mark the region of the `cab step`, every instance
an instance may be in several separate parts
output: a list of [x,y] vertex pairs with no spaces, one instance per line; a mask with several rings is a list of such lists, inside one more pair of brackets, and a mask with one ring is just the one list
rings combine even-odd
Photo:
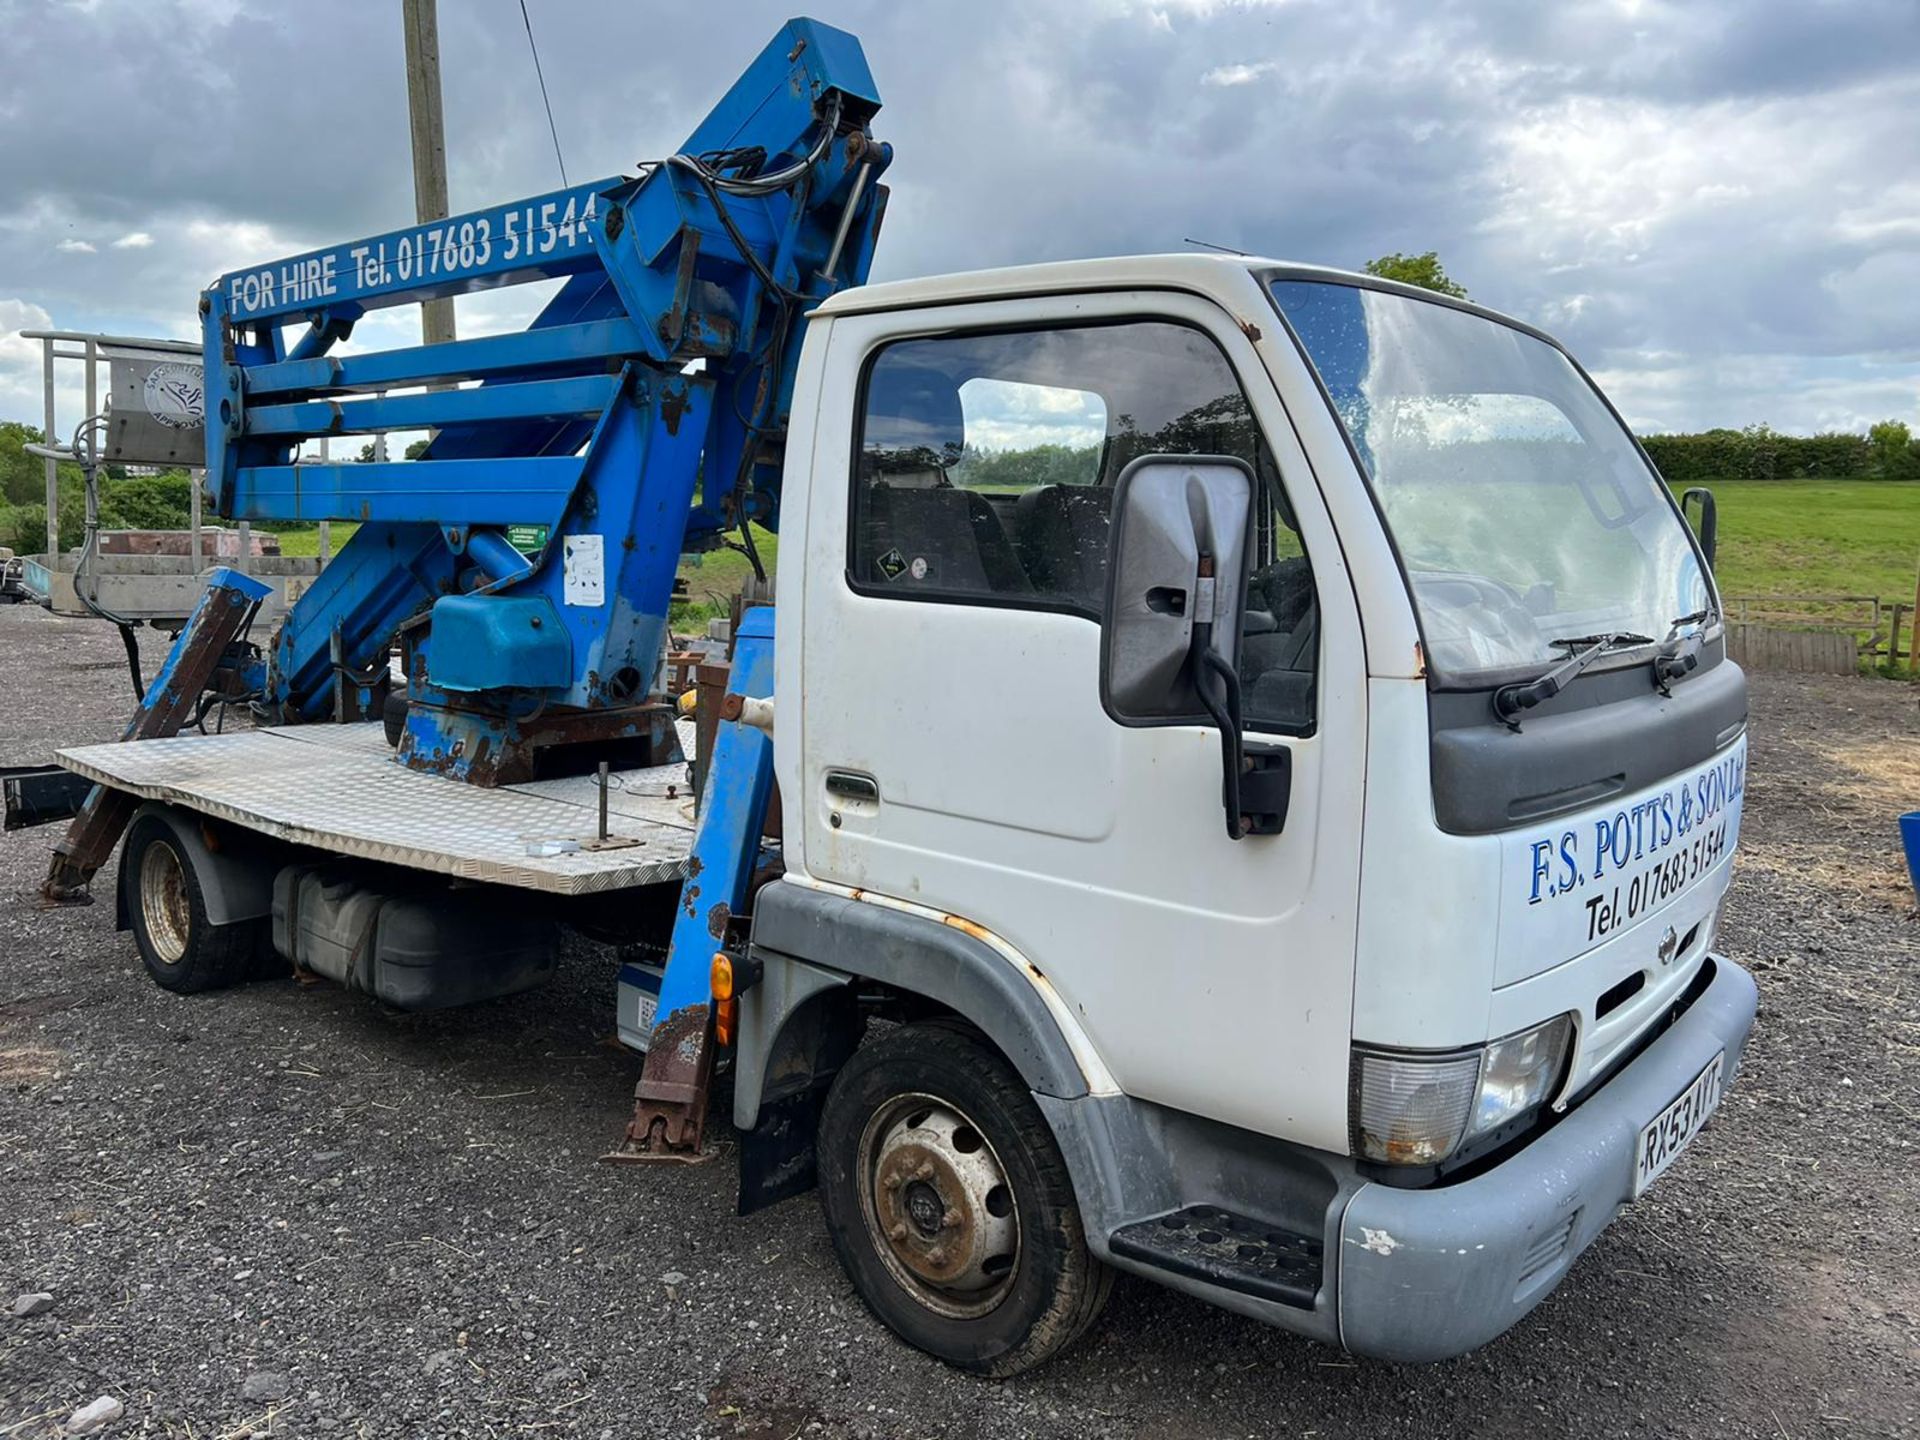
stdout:
[[1252,1296],[1299,1308],[1312,1308],[1323,1279],[1323,1243],[1319,1237],[1300,1234],[1214,1206],[1192,1205],[1171,1214],[1122,1226],[1109,1237],[1109,1247],[1118,1256]]

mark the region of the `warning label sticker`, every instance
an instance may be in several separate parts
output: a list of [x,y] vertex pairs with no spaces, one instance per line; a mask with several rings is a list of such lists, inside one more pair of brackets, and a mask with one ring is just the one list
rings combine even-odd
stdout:
[[568,606],[598,607],[604,604],[605,594],[603,537],[597,534],[584,534],[566,537],[563,548],[563,601]]

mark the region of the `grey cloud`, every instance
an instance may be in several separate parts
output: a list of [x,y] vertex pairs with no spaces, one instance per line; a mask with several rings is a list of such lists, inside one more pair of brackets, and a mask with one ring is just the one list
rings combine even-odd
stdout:
[[[822,17],[860,33],[887,104],[876,128],[899,152],[876,277],[1178,246],[1185,235],[1258,252],[1353,266],[1382,251],[1436,248],[1478,299],[1548,325],[1631,391],[1642,415],[1660,424],[1810,423],[1876,403],[1920,419],[1914,276],[1920,261],[1920,8],[1911,1],[1333,0],[1218,5],[1064,0],[934,5],[845,0]],[[219,271],[403,222],[412,208],[397,8],[387,0],[302,4],[247,0],[104,0],[87,7],[0,0],[14,61],[0,111],[0,297],[45,307],[58,321],[191,334],[193,293]],[[622,171],[672,146],[792,9],[787,0],[692,6],[612,0],[530,0],[568,167],[575,180]],[[451,178],[456,209],[549,188],[558,180],[516,6],[500,0],[439,0]],[[1206,85],[1205,75],[1235,65],[1257,72],[1245,84]]]

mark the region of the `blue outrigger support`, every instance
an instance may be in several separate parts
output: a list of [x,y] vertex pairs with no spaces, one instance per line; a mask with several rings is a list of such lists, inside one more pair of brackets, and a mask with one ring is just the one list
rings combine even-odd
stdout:
[[[149,684],[121,736],[122,742],[163,738],[177,734],[190,719],[218,669],[240,662],[232,649],[243,636],[271,587],[234,569],[219,566],[211,575],[161,668]],[[52,902],[83,901],[93,877],[111,854],[138,806],[132,794],[95,784],[56,849],[41,893]]]
[[[762,837],[773,780],[772,736],[741,720],[722,718],[716,726],[713,757],[707,769],[696,832],[659,992],[646,1064],[635,1090],[635,1110],[622,1150],[609,1157],[616,1160],[700,1153],[711,1053],[711,996],[708,965],[715,952],[728,947],[730,921],[745,910],[763,846]],[[747,611],[737,632],[729,695],[768,700],[773,696],[775,610],[762,606]]]

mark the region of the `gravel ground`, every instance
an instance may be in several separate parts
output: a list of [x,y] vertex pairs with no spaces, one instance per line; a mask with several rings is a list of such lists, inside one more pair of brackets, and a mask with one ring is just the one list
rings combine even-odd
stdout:
[[[49,1437],[76,1407],[112,1395],[126,1410],[103,1434],[166,1436],[852,1436],[1891,1435],[1920,1434],[1920,1184],[1913,1136],[1920,1116],[1919,930],[1898,864],[1891,813],[1920,802],[1915,690],[1888,681],[1755,678],[1753,780],[1725,948],[1759,975],[1763,1014],[1740,1082],[1690,1155],[1591,1249],[1556,1295],[1506,1337],[1462,1361],[1418,1370],[1359,1361],[1123,1277],[1105,1321],[1081,1347],[1035,1375],[998,1385],[963,1378],[897,1343],[868,1317],[840,1273],[810,1199],[735,1219],[731,1153],[702,1168],[618,1169],[595,1163],[625,1123],[637,1058],[611,1046],[608,955],[582,945],[555,985],[522,999],[431,1017],[393,1015],[339,989],[280,981],[185,1001],[151,986],[106,904],[48,912],[33,902],[53,831],[0,839],[0,1436]],[[0,764],[41,760],[57,745],[112,737],[130,702],[117,638],[106,627],[0,608]],[[7,1318],[13,1294],[53,1294],[44,1314]]]

